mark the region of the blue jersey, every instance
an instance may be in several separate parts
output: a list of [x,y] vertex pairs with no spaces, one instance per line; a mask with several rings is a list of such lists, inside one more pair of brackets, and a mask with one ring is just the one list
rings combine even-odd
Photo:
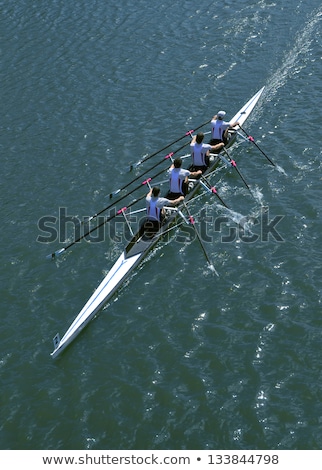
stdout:
[[190,145],[192,160],[193,165],[197,167],[207,166],[206,160],[206,156],[209,150],[212,148],[211,145],[203,143],[199,144],[195,142]]
[[147,218],[150,220],[155,220],[160,221],[161,219],[161,211],[164,206],[171,203],[168,199],[161,197],[157,197],[147,196],[146,198]]
[[186,178],[190,176],[190,172],[191,171],[180,168],[174,168],[170,170],[170,192],[177,194],[178,193],[183,194],[182,185],[182,184]]

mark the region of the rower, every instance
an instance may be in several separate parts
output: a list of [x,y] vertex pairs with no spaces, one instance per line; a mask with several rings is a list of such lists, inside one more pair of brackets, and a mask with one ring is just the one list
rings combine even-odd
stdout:
[[175,199],[171,200],[160,196],[160,187],[152,187],[146,197],[146,202],[147,216],[146,221],[144,225],[146,230],[148,229],[154,233],[159,229],[165,216],[164,210],[164,206],[174,206],[178,204],[183,200],[184,200],[184,196],[182,195]]
[[223,141],[213,145],[209,144],[205,144],[203,141],[205,135],[201,132],[194,136],[191,142],[190,147],[192,159],[192,168],[196,171],[201,170],[202,174],[208,168],[209,160],[209,152],[212,151],[215,153],[218,153],[224,145]]
[[210,144],[213,145],[218,144],[224,142],[225,146],[227,144],[229,137],[229,130],[239,125],[239,122],[237,121],[231,124],[227,121],[224,121],[224,118],[227,112],[223,111],[219,111],[213,118],[211,121],[211,137]]
[[169,170],[170,178],[170,188],[168,194],[167,192],[167,197],[171,200],[177,199],[179,197],[187,194],[188,178],[198,178],[202,173],[201,169],[193,172],[182,168],[182,159],[179,157],[174,160],[174,161]]

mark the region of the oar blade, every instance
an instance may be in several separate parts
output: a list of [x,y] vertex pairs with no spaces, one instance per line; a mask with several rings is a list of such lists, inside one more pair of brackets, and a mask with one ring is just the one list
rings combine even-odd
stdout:
[[132,170],[136,168],[143,163],[143,160],[139,160],[138,162],[131,164],[129,168],[129,172],[134,171]]
[[109,198],[111,199],[119,193],[121,192],[121,189],[118,189],[109,194]]
[[62,254],[65,250],[65,248],[61,248],[63,249],[60,249],[46,256],[46,259],[54,259]]
[[209,269],[215,274],[216,274],[217,277],[219,277],[219,274],[212,263],[208,263]]

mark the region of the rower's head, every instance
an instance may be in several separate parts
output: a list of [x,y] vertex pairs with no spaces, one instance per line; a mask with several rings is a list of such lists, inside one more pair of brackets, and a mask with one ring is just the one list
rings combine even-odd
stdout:
[[220,111],[217,113],[217,117],[219,120],[223,120],[223,119],[226,114],[226,112],[224,111]]
[[202,143],[202,142],[204,138],[204,133],[200,132],[199,132],[196,137],[196,141],[198,144]]
[[153,187],[152,192],[152,196],[154,197],[158,197],[160,193],[160,188],[158,187]]
[[173,162],[174,167],[176,168],[180,168],[182,165],[182,159],[179,157],[177,157]]

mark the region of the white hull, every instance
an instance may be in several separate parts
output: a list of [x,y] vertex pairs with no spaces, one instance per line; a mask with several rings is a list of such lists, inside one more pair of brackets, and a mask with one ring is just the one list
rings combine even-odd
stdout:
[[113,266],[104,279],[98,287],[80,312],[55,349],[51,354],[53,358],[57,357],[73,340],[110,298],[125,280],[127,276],[133,269],[141,254],[138,254],[126,259],[123,252]]
[[[55,348],[51,355],[54,358],[58,356],[76,337],[95,315],[120,287],[131,272],[140,264],[147,254],[162,236],[162,230],[165,231],[170,225],[170,223],[165,227],[154,237],[147,240],[132,241],[120,256],[111,269],[77,316],[61,340],[57,334],[54,340]],[[240,121],[241,127],[252,111],[264,90],[264,86],[248,101],[232,119],[230,122]],[[192,194],[187,194],[186,199],[192,198],[195,191],[192,191]],[[175,221],[175,214],[170,220]],[[199,187],[197,182],[196,189]]]
[[259,99],[264,90],[265,87],[263,87],[238,111],[238,113],[230,120],[230,124],[231,123],[238,121],[240,124],[242,126],[253,110]]

